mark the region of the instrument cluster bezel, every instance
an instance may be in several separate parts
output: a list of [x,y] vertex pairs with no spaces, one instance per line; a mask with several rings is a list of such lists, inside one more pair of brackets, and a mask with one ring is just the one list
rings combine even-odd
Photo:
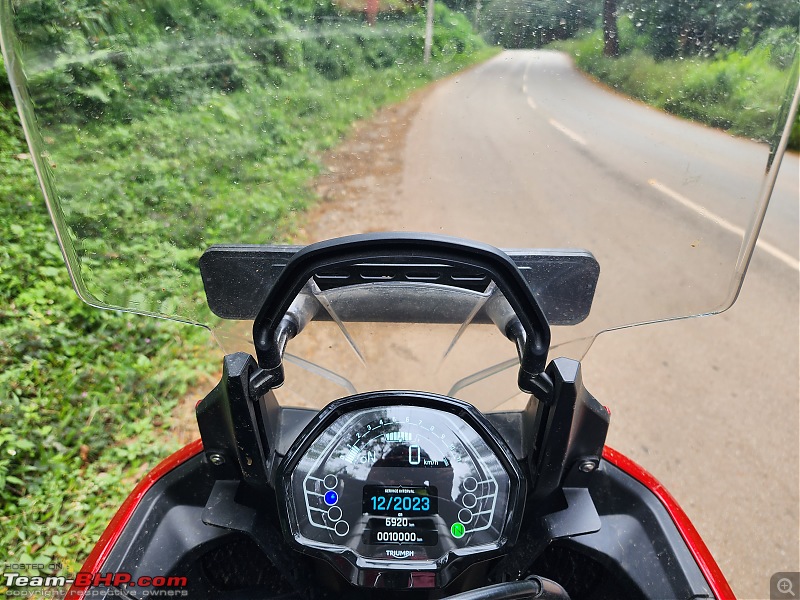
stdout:
[[[278,506],[287,508],[279,516],[285,538],[292,547],[304,553],[328,562],[352,584],[365,587],[384,587],[398,589],[412,587],[443,587],[472,564],[503,554],[504,549],[515,542],[521,525],[527,487],[522,469],[504,440],[482,413],[470,404],[448,397],[426,392],[406,391],[381,391],[361,394],[340,399],[329,404],[318,413],[294,442],[279,466],[276,479]],[[344,546],[333,552],[307,546],[299,541],[293,505],[290,501],[291,476],[296,466],[316,439],[335,421],[343,415],[365,409],[385,406],[413,406],[433,409],[449,413],[461,418],[480,436],[497,458],[509,476],[509,501],[501,538],[493,550],[454,549],[438,560],[420,563],[366,559]]]

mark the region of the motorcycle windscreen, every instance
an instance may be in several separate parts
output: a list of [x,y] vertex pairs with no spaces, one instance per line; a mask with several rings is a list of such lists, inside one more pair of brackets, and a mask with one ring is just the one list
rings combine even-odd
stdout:
[[[581,358],[599,332],[637,324],[717,312],[731,306],[753,251],[762,252],[790,277],[798,276],[798,156],[784,156],[797,88],[797,6],[771,2],[741,38],[729,39],[704,8],[683,7],[681,16],[646,1],[619,6],[614,36],[597,29],[603,2],[551,4],[534,28],[520,29],[546,3],[437,3],[430,45],[426,43],[425,9],[417,3],[382,1],[363,5],[344,1],[286,2],[194,1],[81,4],[21,0],[0,4],[3,54],[40,180],[76,290],[89,304],[215,327],[221,323],[209,310],[197,262],[213,244],[299,244],[364,231],[432,232],[474,239],[505,248],[581,248],[593,253],[601,267],[591,313],[580,325],[553,328],[554,353]],[[659,111],[596,83],[581,73],[566,52],[569,48],[584,70],[598,66],[651,74],[637,89],[635,76],[625,89],[661,106]],[[720,75],[710,82],[690,72],[664,71],[677,61],[697,65],[713,60]],[[773,187],[774,238],[755,243]],[[739,81],[731,71],[759,60],[759,67]],[[677,88],[664,97],[659,82],[677,80]],[[733,115],[725,101],[747,97]],[[551,45],[561,38],[576,38],[580,46]],[[697,125],[691,119],[713,121],[720,129]],[[782,157],[785,173],[774,183]],[[482,369],[499,362],[487,356]],[[608,43],[616,58],[604,57]]]

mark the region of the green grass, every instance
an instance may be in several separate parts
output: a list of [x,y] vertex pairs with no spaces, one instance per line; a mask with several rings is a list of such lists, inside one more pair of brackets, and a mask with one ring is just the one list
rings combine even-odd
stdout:
[[[352,122],[369,116],[376,107],[400,100],[411,91],[486,54],[460,56],[429,69],[418,64],[379,70],[359,69],[350,76],[332,81],[313,73],[290,80],[267,96],[242,92],[209,94],[196,109],[176,112],[166,110],[126,125],[93,127],[75,126],[59,131],[61,142],[52,152],[60,180],[75,183],[61,186],[67,220],[82,242],[79,249],[86,270],[86,283],[100,302],[120,306],[135,305],[154,312],[183,315],[206,323],[208,319],[195,261],[210,243],[262,243],[290,237],[295,215],[316,200],[307,184],[319,171],[318,156],[344,136]],[[155,218],[142,218],[143,211],[165,215],[170,226]],[[113,210],[108,209],[108,189],[115,190]],[[181,292],[182,306],[173,304],[178,289],[192,290]],[[125,285],[135,275],[136,286]],[[91,178],[81,175],[91,169]],[[181,144],[167,142],[180,138]]]
[[165,443],[172,409],[201,371],[217,368],[205,358],[205,336],[200,329],[91,309],[77,299],[69,284],[60,253],[29,162],[24,157],[27,149],[16,134],[11,113],[5,105],[2,111],[0,182],[0,312],[0,541],[4,550],[1,560],[42,563],[70,561],[74,569],[85,556],[90,543],[98,537],[132,481],[145,467],[152,466],[171,446]]
[[[602,55],[602,31],[595,30],[579,38],[556,43],[551,46],[571,54],[579,68],[613,88],[673,114],[726,130],[734,134],[762,141],[772,141],[775,136],[774,126],[783,100],[787,93],[787,81],[796,80],[796,75],[792,76],[791,56],[792,44],[797,45],[796,34],[790,38],[786,49],[766,42],[747,50],[721,50],[713,58],[693,56],[679,59],[656,60],[647,52],[645,36],[637,37],[627,19],[620,19],[620,56],[612,59]],[[800,119],[794,125],[791,147],[800,150]]]
[[[465,19],[439,8],[433,64],[421,66],[418,52],[405,61],[379,37],[366,38],[344,49],[344,42],[323,38],[305,40],[290,64],[268,65],[251,78],[252,60],[233,61],[239,83],[228,90],[213,86],[196,95],[172,93],[161,99],[155,92],[163,82],[146,80],[151,87],[129,103],[114,90],[131,72],[111,70],[108,64],[70,65],[32,75],[31,86],[54,90],[39,96],[39,121],[66,120],[45,128],[45,137],[54,137],[48,148],[72,233],[84,239],[76,242],[90,290],[103,302],[207,318],[195,258],[214,241],[263,242],[289,240],[299,214],[316,200],[309,183],[320,170],[320,153],[338,143],[354,121],[371,115],[379,106],[404,99],[414,89],[493,54],[471,31]],[[176,447],[169,434],[171,411],[200,374],[217,371],[219,355],[210,349],[205,329],[90,308],[80,302],[72,291],[7,91],[0,92],[0,399],[0,560],[41,563],[60,562],[75,571],[137,478]],[[44,30],[29,29],[30,38],[61,34],[44,10]],[[345,52],[352,58],[341,71],[325,52]],[[408,43],[419,45],[422,22],[418,15]],[[115,15],[100,15],[93,21],[113,30]],[[110,117],[96,120],[98,110]],[[175,291],[184,298],[178,307]]]

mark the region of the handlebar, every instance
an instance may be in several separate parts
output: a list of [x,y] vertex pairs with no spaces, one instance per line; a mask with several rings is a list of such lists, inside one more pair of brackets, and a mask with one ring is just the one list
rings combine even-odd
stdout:
[[563,587],[554,581],[536,576],[532,576],[523,581],[513,581],[492,585],[461,593],[447,597],[445,600],[570,600],[570,597]]

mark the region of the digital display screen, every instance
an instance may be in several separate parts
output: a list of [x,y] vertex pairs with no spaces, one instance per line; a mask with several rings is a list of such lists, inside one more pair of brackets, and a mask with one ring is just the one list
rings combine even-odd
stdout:
[[434,515],[438,513],[438,494],[435,486],[393,486],[365,485],[363,489],[363,501],[362,506],[364,514],[379,516],[406,516],[410,517]]
[[370,545],[406,545],[429,546],[436,546],[439,540],[438,531],[431,529],[422,529],[418,527],[404,528],[385,527],[382,523],[368,529],[366,543]]

